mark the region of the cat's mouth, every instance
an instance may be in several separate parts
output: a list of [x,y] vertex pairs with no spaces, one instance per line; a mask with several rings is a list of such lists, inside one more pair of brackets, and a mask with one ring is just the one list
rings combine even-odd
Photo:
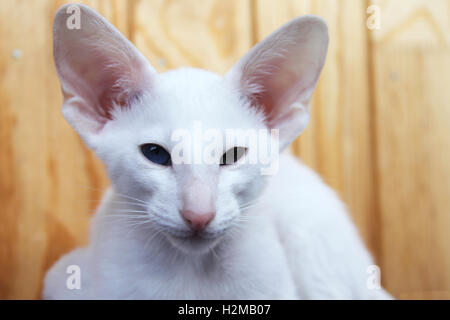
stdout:
[[222,235],[209,233],[199,232],[201,233],[191,232],[183,234],[169,232],[165,232],[166,237],[173,246],[185,253],[192,254],[201,254],[210,252],[218,243]]

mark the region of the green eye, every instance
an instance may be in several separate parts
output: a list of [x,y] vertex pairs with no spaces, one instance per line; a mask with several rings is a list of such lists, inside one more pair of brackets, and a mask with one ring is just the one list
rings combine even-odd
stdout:
[[167,151],[162,147],[156,144],[145,144],[140,146],[141,151],[144,156],[149,160],[154,163],[165,166],[170,166],[171,164],[171,157],[168,151]]
[[247,148],[243,147],[233,147],[224,153],[221,158],[220,163],[221,166],[228,165],[232,165],[244,156],[247,150]]

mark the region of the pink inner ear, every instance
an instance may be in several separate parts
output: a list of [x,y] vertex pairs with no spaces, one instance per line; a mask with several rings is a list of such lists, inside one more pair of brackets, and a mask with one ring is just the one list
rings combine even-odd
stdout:
[[296,74],[294,74],[287,68],[283,68],[283,59],[279,58],[274,58],[267,62],[268,74],[259,78],[258,87],[259,85],[261,91],[256,94],[254,101],[257,107],[262,108],[268,122],[272,123],[277,116],[277,112],[276,108],[280,103],[281,98],[291,85],[297,81]]
[[[309,88],[313,89],[320,73],[320,69],[315,67],[314,62],[309,66],[309,70],[303,70],[294,64],[301,64],[290,56],[282,57],[277,55],[267,61],[264,67],[267,70],[245,70],[254,74],[243,75],[243,80],[246,85],[254,88],[258,88],[255,92],[251,92],[248,96],[255,107],[262,109],[265,115],[266,120],[270,127],[275,123],[279,122],[284,115],[284,108],[295,102],[304,102],[302,98],[304,94]],[[299,55],[299,59],[303,58]]]
[[[304,16],[292,20],[280,28],[249,51],[235,66],[227,75],[235,83],[239,83],[239,89],[244,96],[249,99],[252,104],[263,112],[266,118],[268,126],[272,128],[281,125],[290,113],[291,106],[298,103],[306,107],[308,104],[324,63],[328,44],[328,36],[326,24],[320,18],[312,16]],[[303,128],[297,128],[299,133]]]
[[60,75],[66,102],[72,101],[67,99],[74,96],[81,98],[82,103],[67,103],[64,105],[75,109],[83,116],[97,124],[92,129],[96,132],[100,131],[107,121],[112,119],[112,112],[114,108],[127,108],[142,95],[143,86],[149,86],[149,82],[142,78],[139,68],[124,64],[114,63],[107,63],[109,58],[100,54],[84,52],[79,54],[78,58],[84,54],[83,64],[75,58],[68,57],[64,64],[60,67]]
[[127,108],[142,95],[144,90],[149,87],[155,73],[154,69],[147,63],[145,59],[129,41],[116,29],[95,11],[83,5],[79,5],[82,29],[69,30],[66,26],[67,16],[66,7],[62,7],[55,16],[54,27],[54,57],[61,83],[64,96],[63,111],[66,118],[83,137],[99,131],[107,121],[113,118],[112,112],[114,108]]
[[103,93],[99,96],[98,103],[100,107],[98,108],[98,112],[101,118],[105,119],[105,121],[112,120],[112,110],[116,107],[123,108],[127,108],[142,95],[142,91],[138,91],[138,88],[132,88],[134,90],[130,90],[131,88],[126,88],[114,87],[114,84],[112,87],[104,89]]
[[136,58],[118,55],[114,50],[108,53],[108,47],[104,48],[101,52],[101,48],[95,47],[85,59],[84,64],[79,65],[80,70],[76,70],[77,65],[72,66],[75,68],[74,72],[88,85],[91,92],[93,107],[96,111],[99,117],[106,121],[112,119],[112,111],[115,107],[126,108],[142,94],[142,87],[145,85],[142,73],[144,66],[136,60]]

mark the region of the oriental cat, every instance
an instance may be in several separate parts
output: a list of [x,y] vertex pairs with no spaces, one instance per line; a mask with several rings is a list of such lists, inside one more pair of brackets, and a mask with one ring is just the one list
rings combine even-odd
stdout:
[[[286,152],[281,153],[307,126],[310,114],[309,103],[325,61],[328,44],[327,24],[318,16],[306,15],[291,20],[255,46],[224,75],[193,68],[183,68],[159,74],[137,49],[118,30],[92,9],[78,4],[80,28],[68,28],[68,5],[58,10],[54,22],[54,58],[63,94],[62,113],[86,144],[104,163],[111,183],[92,221],[89,244],[64,255],[45,276],[43,297],[47,299],[382,299],[391,297],[381,287],[368,286],[368,270],[374,263],[350,218],[345,206],[319,176]],[[69,288],[67,269],[75,265],[80,272],[81,282],[77,288]]]

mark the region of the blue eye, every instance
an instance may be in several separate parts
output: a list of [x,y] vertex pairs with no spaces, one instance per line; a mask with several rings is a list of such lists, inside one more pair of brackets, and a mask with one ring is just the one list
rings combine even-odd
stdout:
[[144,144],[140,146],[143,155],[149,160],[154,163],[165,166],[170,166],[171,164],[171,157],[168,151],[167,151],[162,147],[156,144]]

